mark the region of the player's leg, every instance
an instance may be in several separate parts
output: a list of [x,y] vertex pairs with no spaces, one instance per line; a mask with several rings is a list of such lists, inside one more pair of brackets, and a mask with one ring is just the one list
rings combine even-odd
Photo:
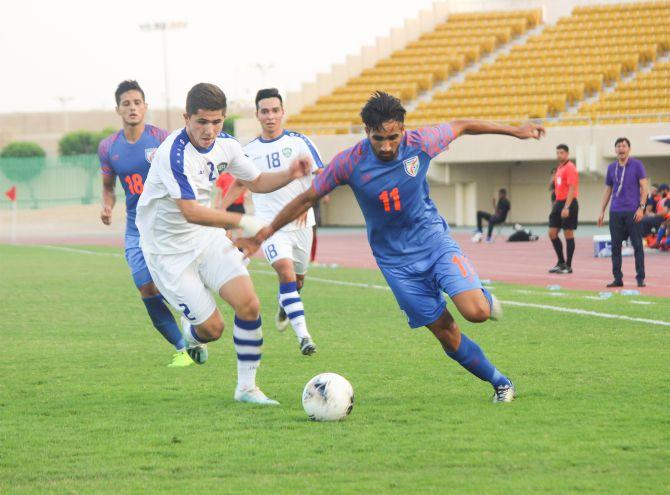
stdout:
[[515,390],[511,380],[502,374],[488,359],[480,347],[460,330],[449,311],[445,308],[441,316],[427,327],[435,336],[442,346],[447,356],[455,361],[472,374],[482,380],[490,383],[494,389],[493,402],[511,402],[515,395]]
[[233,341],[237,356],[238,382],[234,397],[238,401],[269,405],[278,403],[267,398],[256,385],[256,374],[261,361],[263,340],[259,301],[245,265],[243,256],[233,245],[225,235],[221,234],[214,238],[207,249],[203,253],[203,262],[199,267],[199,273],[208,288],[219,293],[220,297],[230,305],[234,311]]
[[[280,275],[274,265],[281,260],[291,260],[291,254],[292,250],[291,243],[285,232],[279,231],[269,238],[261,245],[261,249],[267,261],[274,270]],[[275,318],[275,326],[281,333],[289,326],[290,321],[281,303],[281,286],[277,296],[278,302],[278,306]],[[282,283],[280,278],[278,283]]]
[[[461,364],[474,374],[500,387],[511,386],[491,370],[495,370],[486,359],[479,347],[462,334],[450,314],[446,309],[446,304],[435,278],[430,275],[426,276],[426,267],[410,265],[401,267],[380,267],[401,309],[407,318],[409,326],[413,328],[428,327],[439,340],[447,355]],[[481,368],[477,367],[476,359],[480,359],[483,363]]]
[[[302,355],[312,355],[318,350],[309,331],[308,332],[304,307],[300,294],[301,289],[303,288],[306,275],[308,270],[313,236],[313,230],[309,228],[292,231],[290,235],[292,239],[292,263],[291,267],[295,275],[296,285],[296,291],[293,293],[284,292],[284,294],[280,294],[282,304],[291,321],[291,324],[298,338],[299,345]],[[284,289],[291,288],[284,285]],[[301,329],[297,329],[300,325]]]
[[219,296],[233,308],[235,314],[234,318],[233,339],[237,360],[238,380],[234,396],[236,401],[268,405],[275,405],[279,402],[267,397],[256,385],[256,374],[261,361],[263,340],[262,329],[262,321],[260,315],[260,304],[255,292],[251,278],[247,275],[240,275],[226,282],[219,290]]
[[627,229],[634,251],[635,264],[637,285],[640,287],[646,286],[645,282],[644,249],[639,222],[634,221],[634,214],[626,217]]
[[557,256],[557,264],[549,270],[549,273],[559,273],[563,268],[565,264],[565,259],[563,253],[563,246],[558,234],[562,226],[561,211],[565,201],[556,201],[552,207],[549,217],[549,237],[553,247]]
[[125,251],[125,256],[131,271],[133,280],[137,288],[154,327],[167,341],[175,347],[176,352],[169,367],[184,367],[193,363],[185,352],[185,343],[178,325],[154,283],[141,250],[139,246],[128,246]]

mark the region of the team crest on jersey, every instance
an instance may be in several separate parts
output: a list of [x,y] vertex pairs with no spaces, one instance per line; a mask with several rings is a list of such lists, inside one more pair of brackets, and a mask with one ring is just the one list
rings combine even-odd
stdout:
[[292,153],[292,149],[288,147],[287,148],[283,148],[282,151],[283,155],[287,158],[289,158],[290,157]]
[[418,156],[414,156],[414,157],[407,159],[403,161],[404,169],[407,174],[412,177],[416,177],[420,167],[420,162]]
[[149,164],[150,163],[151,163],[157,149],[157,148],[153,147],[155,148],[145,148],[145,158]]

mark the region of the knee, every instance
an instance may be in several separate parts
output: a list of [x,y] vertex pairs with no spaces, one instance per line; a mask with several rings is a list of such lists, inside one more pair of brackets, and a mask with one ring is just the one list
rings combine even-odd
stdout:
[[490,307],[485,298],[484,300],[472,304],[468,307],[466,311],[462,313],[465,318],[470,322],[475,323],[480,323],[485,321],[490,318]]
[[260,313],[260,303],[256,295],[252,293],[248,298],[241,303],[235,308],[235,313],[240,319],[247,320],[255,320],[259,317]]
[[149,283],[142,286],[138,289],[142,298],[144,299],[152,297],[159,295],[159,291],[153,283]]
[[199,336],[203,339],[209,342],[218,340],[224,332],[225,326],[224,322],[221,320],[217,321],[209,321],[197,327],[197,331]]

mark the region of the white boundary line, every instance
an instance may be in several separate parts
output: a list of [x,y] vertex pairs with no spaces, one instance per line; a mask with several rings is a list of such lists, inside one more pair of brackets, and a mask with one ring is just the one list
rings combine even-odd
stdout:
[[[670,327],[670,322],[650,319],[605,313],[579,309],[541,304],[520,302],[505,300],[500,300],[504,305],[533,308],[587,316],[593,316],[610,319],[615,319]],[[309,280],[331,284],[390,291],[390,287],[378,285],[338,281],[309,276]],[[273,272],[264,270],[250,270],[254,273],[266,275],[277,275]]]
[[[651,319],[604,313],[594,311],[541,304],[519,302],[515,301],[501,300],[501,303],[512,306],[533,308],[580,315],[587,316],[594,316],[602,318],[613,319],[670,327],[670,322]],[[310,276],[308,280],[327,284],[390,291],[389,287],[380,285],[341,281],[317,277]],[[106,253],[67,247],[47,245],[24,245],[30,247],[37,247],[81,254],[105,256],[121,257],[121,253]],[[255,274],[276,276],[275,271],[263,270],[248,270]]]

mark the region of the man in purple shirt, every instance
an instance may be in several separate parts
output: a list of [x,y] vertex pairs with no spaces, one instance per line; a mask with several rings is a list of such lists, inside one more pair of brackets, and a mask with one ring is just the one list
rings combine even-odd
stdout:
[[601,205],[601,213],[598,219],[598,226],[602,226],[606,207],[611,198],[609,227],[611,236],[612,252],[612,268],[614,279],[607,287],[623,287],[623,282],[621,250],[623,241],[629,237],[634,249],[637,287],[645,287],[644,254],[640,226],[644,213],[648,191],[648,181],[646,172],[642,162],[630,156],[630,141],[623,136],[615,141],[615,149],[618,160],[609,164],[605,182],[606,186]]

